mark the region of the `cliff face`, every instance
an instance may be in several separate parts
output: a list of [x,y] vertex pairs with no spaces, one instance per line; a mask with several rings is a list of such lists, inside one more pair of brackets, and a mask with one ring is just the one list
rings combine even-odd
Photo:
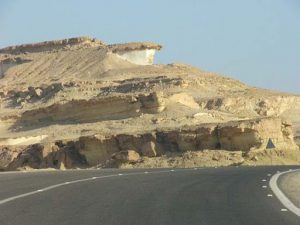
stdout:
[[220,149],[232,151],[239,151],[246,152],[267,149],[268,142],[271,140],[275,148],[282,149],[291,149],[298,150],[298,146],[294,143],[291,125],[276,118],[266,118],[257,120],[231,122],[223,124],[209,124],[179,129],[181,130],[172,130],[158,131],[150,133],[130,135],[104,136],[100,136],[96,135],[88,138],[84,137],[79,141],[83,147],[79,150],[82,155],[86,156],[87,162],[91,165],[95,165],[100,163],[104,163],[111,158],[111,154],[119,151],[134,150],[143,156],[143,147],[151,142],[159,146],[160,152],[180,152],[204,150],[216,150]]
[[[237,152],[235,156],[239,157],[239,161],[244,160],[242,156],[239,152],[245,153],[254,152],[271,148],[298,152],[299,150],[293,139],[291,124],[283,121],[277,118],[266,118],[264,119],[230,122],[223,124],[206,124],[185,128],[178,130],[165,130],[148,133],[134,134],[105,135],[98,134],[90,136],[84,136],[75,141],[50,143],[43,145],[38,144],[32,145],[24,150],[13,148],[8,148],[0,150],[0,166],[7,169],[15,169],[21,167],[45,168],[49,167],[60,168],[73,168],[75,165],[80,167],[99,166],[116,166],[120,163],[140,163],[143,157],[157,157],[172,153],[196,152],[206,150],[218,152],[222,150]],[[127,155],[124,159],[124,154],[128,154],[135,155],[134,160]],[[271,140],[273,146],[268,146]],[[122,154],[121,161],[119,155]]]
[[73,38],[63,40],[22,45],[0,49],[0,167],[7,169],[15,169],[19,167],[46,168],[46,167],[65,168],[93,166],[99,164],[106,166],[118,166],[127,161],[138,166],[149,165],[140,163],[148,157],[162,160],[170,154],[178,154],[187,153],[186,157],[191,157],[189,151],[195,152],[195,157],[206,157],[213,151],[231,159],[230,152],[241,159],[245,153],[263,151],[270,141],[279,150],[298,150],[292,138],[299,136],[300,128],[300,96],[254,88],[232,79],[182,64],[154,65],[137,65],[119,56],[125,52],[143,51],[148,49],[159,50],[162,46],[151,43],[136,43],[109,45],[91,38]]

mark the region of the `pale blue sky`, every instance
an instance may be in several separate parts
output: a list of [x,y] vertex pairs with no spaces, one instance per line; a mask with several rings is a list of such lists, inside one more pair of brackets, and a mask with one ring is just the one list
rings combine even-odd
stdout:
[[108,43],[138,41],[152,41],[160,43],[165,47],[157,54],[156,63],[162,63],[179,62],[191,64],[203,69],[216,72],[238,79],[251,85],[296,93],[300,93],[300,0],[89,0],[0,0],[0,48],[11,45],[86,35],[98,38]]

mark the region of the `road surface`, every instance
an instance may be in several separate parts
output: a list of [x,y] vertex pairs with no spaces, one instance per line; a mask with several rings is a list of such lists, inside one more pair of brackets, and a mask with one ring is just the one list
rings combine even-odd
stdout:
[[0,173],[0,225],[7,225],[139,225],[242,225],[300,225],[300,217],[285,209],[281,202],[273,195],[268,185],[271,174],[281,171],[300,167],[226,167],[228,168],[190,169],[118,170],[90,170],[56,171],[22,172]]

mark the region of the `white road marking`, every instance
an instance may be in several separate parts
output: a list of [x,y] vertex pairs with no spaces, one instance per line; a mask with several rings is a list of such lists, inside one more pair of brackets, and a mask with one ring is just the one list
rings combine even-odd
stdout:
[[[43,192],[58,188],[64,186],[72,184],[90,181],[97,179],[102,179],[112,177],[122,176],[139,175],[146,173],[144,172],[131,172],[133,173],[121,174],[123,173],[107,175],[82,179],[71,181],[61,183],[54,185],[49,186],[42,189],[40,189],[22,194],[14,196],[4,199],[0,200],[0,205],[22,198],[33,195]],[[150,174],[165,173],[172,172],[175,170],[163,170],[159,171],[147,172]],[[191,169],[179,169],[176,171],[189,171],[193,169]]]
[[265,182],[268,180],[264,179],[261,181]]
[[284,208],[280,210],[282,211],[283,212],[289,211],[288,210]]
[[263,187],[262,185],[262,188],[266,188],[268,187],[264,185]]
[[270,174],[266,175],[270,177],[272,175]]
[[[15,196],[1,200],[0,201],[0,205],[17,199],[22,198],[39,193],[43,191],[47,191],[50,190],[63,186],[67,185],[66,182],[58,184],[49,186],[42,189],[37,190]],[[72,184],[92,180],[92,178],[88,178],[84,179],[76,180],[68,182],[68,184]],[[98,179],[103,178],[116,176],[118,175],[108,175],[106,176],[98,177]]]
[[147,174],[150,172],[146,171],[143,173]]
[[270,197],[274,196],[271,194],[266,195],[269,197]]
[[270,187],[275,195],[281,202],[286,208],[286,209],[281,209],[281,211],[287,211],[287,209],[289,210],[295,214],[300,217],[300,208],[299,208],[292,203],[279,188],[277,182],[279,177],[284,174],[296,171],[300,171],[300,169],[296,169],[296,170],[289,171],[278,173],[272,176],[269,183]]

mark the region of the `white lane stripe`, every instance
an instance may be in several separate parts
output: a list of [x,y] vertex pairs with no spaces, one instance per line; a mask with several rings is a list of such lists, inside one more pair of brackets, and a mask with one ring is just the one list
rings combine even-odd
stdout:
[[[1,200],[0,201],[0,205],[4,204],[11,201],[29,196],[46,191],[48,191],[59,187],[82,182],[91,181],[93,180],[107,178],[112,177],[123,176],[138,175],[145,174],[145,172],[135,172],[137,173],[132,172],[134,173],[122,174],[117,174],[107,175],[95,177],[88,178],[71,181],[61,183],[54,185],[53,185],[40,189],[26,193],[14,196]],[[161,170],[163,171],[158,171],[148,172],[148,171],[146,172],[150,174],[163,173],[167,173],[171,171],[169,170]],[[191,169],[181,169],[177,171],[189,171],[193,169]]]
[[[278,173],[277,173],[271,177],[271,179],[269,183],[271,189],[275,195],[281,202],[286,208],[295,214],[300,217],[300,208],[296,207],[285,195],[280,189],[278,186],[278,178],[282,175],[288,173],[294,172],[296,171],[300,171],[300,169],[296,169],[296,170],[289,171]],[[281,209],[281,211],[288,211],[285,209]]]

